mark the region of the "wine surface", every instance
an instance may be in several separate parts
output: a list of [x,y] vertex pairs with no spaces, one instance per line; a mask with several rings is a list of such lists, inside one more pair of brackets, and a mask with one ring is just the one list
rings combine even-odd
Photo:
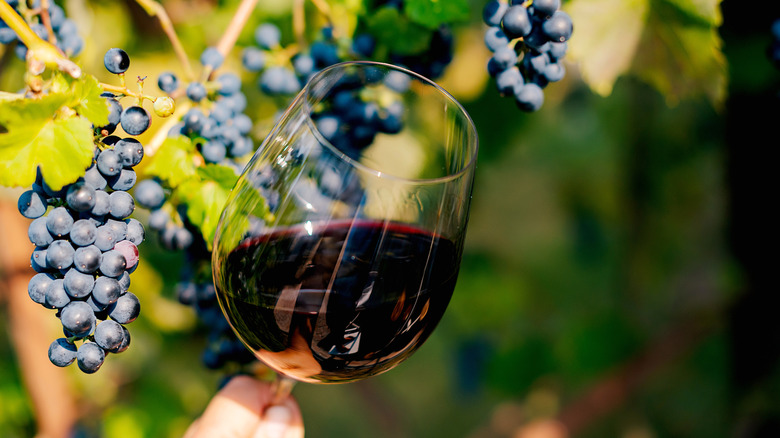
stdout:
[[424,342],[440,320],[449,302],[455,285],[460,259],[456,245],[452,241],[411,226],[391,222],[343,221],[324,224],[313,223],[274,230],[246,241],[228,255],[216,281],[218,298],[231,324],[243,342],[264,362],[277,371],[301,381],[320,383],[346,382],[364,378],[389,370],[406,358]]

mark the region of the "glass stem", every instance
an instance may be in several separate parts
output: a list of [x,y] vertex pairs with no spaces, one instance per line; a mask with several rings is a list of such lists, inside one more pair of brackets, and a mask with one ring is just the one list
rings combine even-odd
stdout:
[[281,374],[277,374],[273,383],[272,389],[273,393],[273,399],[271,405],[275,405],[280,404],[283,400],[289,396],[296,382],[295,380],[288,377],[286,377]]

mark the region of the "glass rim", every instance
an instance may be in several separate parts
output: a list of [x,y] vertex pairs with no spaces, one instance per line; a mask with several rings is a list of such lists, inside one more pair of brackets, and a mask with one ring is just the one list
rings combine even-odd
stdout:
[[[342,160],[351,166],[364,172],[370,173],[379,178],[389,179],[412,184],[435,184],[458,179],[475,167],[479,148],[479,139],[476,127],[471,117],[460,102],[441,86],[432,80],[401,66],[377,61],[363,60],[347,61],[331,65],[314,74],[306,83],[300,94],[302,98],[306,122],[319,142],[337,155]],[[435,89],[447,101],[455,105],[467,123],[467,130],[473,135],[474,141],[469,143],[473,143],[473,153],[466,164],[459,170],[440,177],[430,178],[408,178],[381,171],[358,161],[352,158],[339,148],[326,139],[319,130],[311,117],[312,111],[310,100],[314,96],[310,93],[313,86],[324,76],[333,70],[345,68],[349,66],[371,66],[380,67],[401,72]]]

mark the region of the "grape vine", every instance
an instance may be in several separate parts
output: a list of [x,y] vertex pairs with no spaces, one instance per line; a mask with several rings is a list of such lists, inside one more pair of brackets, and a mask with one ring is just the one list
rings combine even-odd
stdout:
[[[135,0],[149,15],[158,17],[185,74],[164,71],[155,79],[162,96],[151,96],[144,93],[145,78],[127,79],[130,57],[120,48],[108,49],[103,59],[106,70],[117,77],[118,85],[100,83],[71,60],[81,53],[84,43],[74,22],[51,0],[0,2],[0,44],[26,63],[25,87],[21,93],[0,93],[0,185],[29,187],[18,200],[19,213],[32,220],[28,234],[34,246],[30,263],[36,274],[28,284],[31,300],[56,311],[65,334],[50,345],[49,358],[58,367],[76,362],[85,373],[97,372],[107,354],[124,351],[131,341],[125,325],[139,317],[140,303],[130,289],[130,275],[138,264],[138,246],[145,238],[144,226],[132,216],[136,205],[149,211],[147,227],[166,250],[181,251],[187,262],[175,291],[180,302],[192,307],[209,333],[202,359],[206,367],[237,372],[257,362],[233,335],[217,304],[210,270],[211,244],[223,203],[266,131],[247,111],[249,83],[281,110],[316,72],[342,61],[368,59],[400,65],[432,79],[440,78],[454,57],[453,27],[469,19],[468,3],[455,1],[442,8],[426,0],[373,0],[357,4],[331,5],[323,0],[294,2],[291,27],[272,20],[259,23],[242,39],[242,30],[258,1],[242,0],[222,39],[199,53],[200,70],[196,73],[161,4],[150,0]],[[513,95],[522,111],[535,111],[542,106],[544,86],[564,76],[563,62],[573,23],[556,0],[510,1],[491,0],[484,7],[485,43],[493,55],[487,66],[502,95]],[[401,101],[355,94],[345,89],[334,106],[313,116],[324,138],[357,154],[376,134],[398,132],[404,122]],[[410,85],[400,76],[387,75],[384,86],[393,92],[401,92]],[[265,215],[272,218],[278,201],[271,190],[265,190]],[[224,63],[233,51],[240,58],[242,71],[228,71]],[[152,130],[148,101],[156,115],[171,118]],[[325,196],[353,196],[349,189],[336,187]],[[133,138],[150,130],[155,134],[145,146]],[[143,174],[136,174],[135,168],[146,155]],[[119,127],[127,136],[116,134]]]

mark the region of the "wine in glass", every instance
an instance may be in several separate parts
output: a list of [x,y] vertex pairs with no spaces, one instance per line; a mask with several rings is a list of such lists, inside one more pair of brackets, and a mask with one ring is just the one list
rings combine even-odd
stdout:
[[355,381],[387,371],[407,358],[427,339],[444,314],[456,283],[468,218],[478,143],[475,126],[462,106],[437,84],[401,67],[372,62],[348,62],[329,67],[312,77],[276,124],[244,170],[224,208],[213,245],[212,268],[219,304],[239,339],[290,387],[290,382],[334,383]]

